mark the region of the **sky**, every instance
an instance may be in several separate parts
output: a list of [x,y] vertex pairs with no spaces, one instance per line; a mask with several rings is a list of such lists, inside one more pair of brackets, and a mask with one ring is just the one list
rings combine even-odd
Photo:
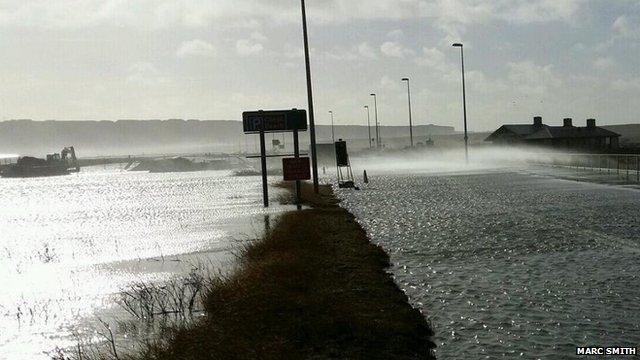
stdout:
[[[372,91],[378,94],[379,121],[383,125],[404,125],[408,123],[407,89],[401,78],[410,77],[414,123],[462,127],[462,93],[459,48],[450,47],[453,42],[464,42],[469,130],[476,131],[492,130],[504,123],[529,123],[534,115],[541,115],[548,125],[560,125],[563,117],[574,117],[574,124],[583,125],[586,118],[595,117],[599,124],[637,123],[640,106],[640,1],[532,0],[307,0],[316,121],[320,124],[330,124],[329,110],[334,111],[336,124],[366,124],[366,105],[373,107]],[[168,119],[239,120],[244,110],[307,108],[307,102],[299,0],[0,0],[0,120],[29,118],[35,120]]]

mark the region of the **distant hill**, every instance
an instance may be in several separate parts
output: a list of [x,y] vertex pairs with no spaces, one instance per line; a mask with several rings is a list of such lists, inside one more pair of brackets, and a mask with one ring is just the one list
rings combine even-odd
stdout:
[[[41,156],[47,153],[58,152],[63,146],[74,145],[80,156],[175,153],[198,152],[235,152],[241,150],[253,151],[257,136],[247,136],[242,133],[242,124],[238,121],[208,121],[171,119],[173,120],[129,120],[107,121],[47,121],[15,120],[0,122],[0,153],[10,153]],[[367,140],[367,126],[335,126],[336,138]],[[414,136],[419,137],[454,133],[454,128],[434,125],[414,126]],[[404,126],[380,127],[381,137],[386,138],[408,136],[408,127]],[[331,126],[317,126],[317,137],[319,142],[331,142]],[[308,146],[308,135],[304,134],[301,138],[301,146]],[[372,136],[375,137],[375,131],[372,127]]]

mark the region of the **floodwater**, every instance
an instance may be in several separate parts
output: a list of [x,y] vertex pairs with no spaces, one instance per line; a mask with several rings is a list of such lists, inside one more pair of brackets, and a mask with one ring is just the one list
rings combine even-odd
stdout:
[[541,175],[530,169],[525,171],[503,170],[431,174],[427,173],[368,174],[372,182],[361,191],[339,191],[343,206],[355,214],[375,243],[380,244],[390,254],[393,264],[391,271],[399,285],[432,324],[436,334],[438,359],[467,359],[490,358],[563,359],[575,356],[575,346],[639,346],[640,340],[640,190],[557,179],[548,171]]
[[74,346],[78,329],[89,326],[97,315],[107,319],[118,309],[113,300],[114,295],[135,281],[163,281],[180,273],[188,272],[195,263],[202,261],[223,269],[230,268],[239,245],[260,235],[264,231],[265,216],[272,216],[288,208],[275,205],[266,212],[262,207],[260,177],[232,177],[225,171],[157,174],[125,172],[116,166],[86,168],[78,175],[31,179],[0,179],[0,327],[0,359],[30,359],[49,358],[46,353],[57,347]]

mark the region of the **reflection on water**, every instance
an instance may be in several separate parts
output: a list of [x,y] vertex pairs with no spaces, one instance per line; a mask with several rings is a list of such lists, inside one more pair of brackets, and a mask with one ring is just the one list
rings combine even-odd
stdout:
[[[263,231],[265,211],[261,206],[260,177],[230,177],[228,172],[205,172],[164,174],[126,173],[115,167],[86,168],[79,175],[31,179],[0,179],[0,282],[4,290],[0,293],[0,358],[22,359],[47,358],[42,352],[73,343],[72,330],[87,319],[114,306],[110,296],[133,281],[161,281],[189,269],[191,264],[203,258],[223,266],[231,261],[238,242],[255,237]],[[284,209],[275,205],[265,214],[276,213]]]
[[489,358],[522,356],[526,358],[567,358],[575,354],[575,346],[637,346],[640,338],[640,191],[601,185],[586,184],[516,173],[495,173],[486,174],[432,175],[425,174],[373,176],[369,187],[360,192],[342,191],[343,205],[357,216],[375,242],[381,244],[391,255],[396,281],[433,324],[437,335],[438,355],[440,359]]

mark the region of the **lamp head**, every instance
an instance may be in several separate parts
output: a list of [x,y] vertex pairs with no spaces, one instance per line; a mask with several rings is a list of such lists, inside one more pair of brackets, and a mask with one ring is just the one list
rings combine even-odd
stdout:
[[369,94],[372,96],[376,96],[376,94],[372,93],[373,94]]
[[451,45],[454,47],[463,47],[463,44],[461,43],[455,43]]
[[409,81],[409,78],[402,78],[402,81]]

